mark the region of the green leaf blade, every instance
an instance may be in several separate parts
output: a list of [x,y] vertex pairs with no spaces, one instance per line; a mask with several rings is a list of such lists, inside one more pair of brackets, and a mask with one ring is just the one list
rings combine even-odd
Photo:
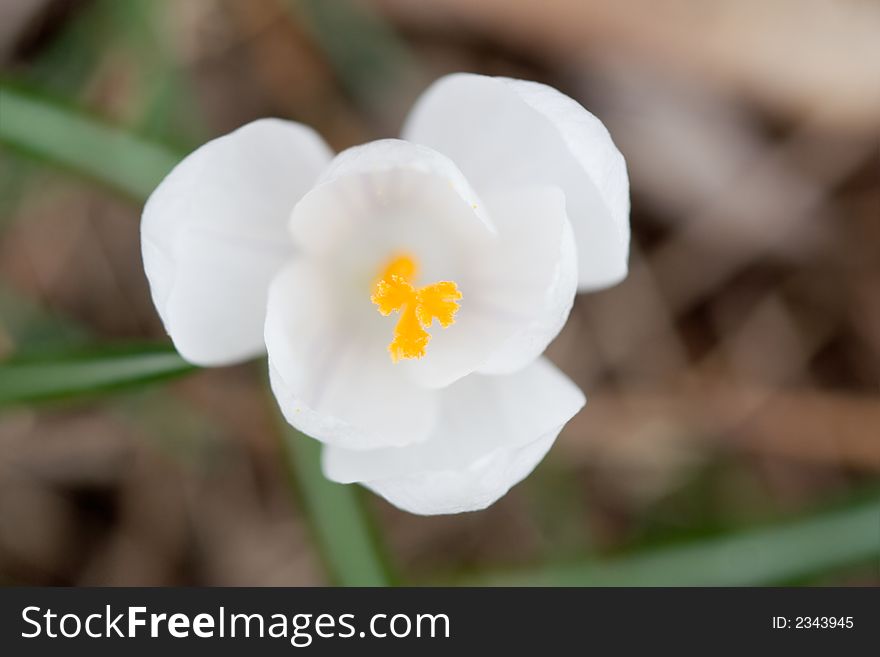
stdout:
[[182,359],[173,348],[166,346],[149,346],[137,345],[59,355],[51,360],[45,356],[20,358],[0,364],[0,408],[18,404],[24,404],[56,399],[67,399],[93,395],[179,376],[197,369]]
[[389,586],[391,580],[381,548],[355,487],[331,482],[324,477],[321,468],[321,444],[290,427],[284,422],[283,445],[290,474],[296,481],[302,503],[329,574],[336,583],[345,586]]
[[138,201],[145,199],[181,158],[180,154],[164,146],[145,140],[56,103],[48,101],[34,94],[23,92],[6,84],[0,84],[0,143],[39,159],[44,159],[107,185]]
[[676,546],[646,550],[629,555],[579,563],[553,565],[530,571],[478,575],[464,583],[476,585],[529,586],[756,586],[779,585],[873,560],[880,566],[880,497],[844,508],[773,526]]

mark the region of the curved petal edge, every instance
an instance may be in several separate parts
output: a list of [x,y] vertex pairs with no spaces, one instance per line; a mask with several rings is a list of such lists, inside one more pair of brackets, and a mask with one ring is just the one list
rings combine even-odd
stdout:
[[554,184],[564,189],[578,249],[580,290],[598,289],[617,283],[626,276],[629,241],[629,183],[624,159],[602,122],[573,99],[551,87],[535,82],[457,72],[437,80],[418,99],[405,124],[403,134],[406,139],[427,145],[449,156],[458,165],[481,195],[496,187],[529,184]]
[[312,128],[279,119],[260,119],[203,145],[180,162],[166,177],[149,198],[142,213],[141,230],[143,262],[155,306],[179,353],[195,365],[225,365],[245,360],[263,352],[263,321],[269,281],[294,250],[286,231],[287,218],[294,205],[312,185],[331,158],[331,151]]

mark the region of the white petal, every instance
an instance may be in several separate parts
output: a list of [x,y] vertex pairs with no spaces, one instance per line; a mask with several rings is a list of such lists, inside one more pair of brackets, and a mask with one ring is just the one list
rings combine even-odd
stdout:
[[496,246],[480,262],[479,284],[475,286],[479,296],[472,302],[486,315],[495,317],[497,322],[507,324],[506,339],[492,344],[491,356],[479,367],[478,372],[488,374],[507,374],[524,367],[542,354],[564,325],[572,307],[577,285],[577,258],[571,226],[566,215],[565,196],[557,187],[528,187],[489,196],[486,200],[499,234]]
[[481,204],[463,175],[449,158],[427,147],[396,139],[384,139],[349,148],[336,156],[312,189],[296,206],[290,220],[290,231],[297,246],[311,255],[335,254],[354,245],[363,250],[375,242],[384,247],[426,232],[433,237],[448,232],[465,240],[484,240],[495,231]]
[[295,427],[315,439],[354,450],[406,445],[426,439],[436,422],[438,397],[436,392],[415,386],[391,362],[385,349],[377,343],[374,331],[350,320],[350,310],[340,306],[341,297],[334,289],[334,275],[305,260],[297,260],[283,268],[271,284],[266,318],[265,339],[269,356],[271,385],[285,418]]
[[402,510],[419,515],[434,515],[459,513],[484,509],[491,505],[506,494],[511,487],[528,476],[541,461],[552,446],[563,426],[559,426],[532,442],[520,447],[496,450],[469,464],[463,469],[432,472],[404,476],[396,479],[364,482],[364,486]]
[[484,195],[491,189],[526,184],[551,184],[560,186],[566,194],[568,214],[573,226],[579,261],[579,288],[594,289],[618,282],[626,276],[629,239],[629,184],[624,160],[603,124],[574,100],[552,88],[539,83],[469,74],[455,74],[439,79],[421,97],[413,109],[403,132],[405,138],[434,148],[450,157],[464,173],[479,194]]
[[474,371],[490,374],[506,374],[522,368],[539,356],[564,325],[570,311],[576,290],[577,262],[570,224],[566,216],[565,197],[559,188],[532,186],[493,193],[483,200],[499,236],[476,256],[468,273],[460,282],[463,299],[454,325],[447,329],[434,328],[426,357],[418,360],[401,363],[417,383],[428,387],[443,387]]
[[307,126],[276,119],[261,119],[207,143],[185,158],[163,181],[148,200],[142,216],[141,231],[144,265],[155,305],[178,351],[189,361],[202,365],[220,365],[244,360],[262,352],[266,297],[269,281],[293,251],[285,226],[292,208],[314,182],[333,154],[319,136]]
[[401,448],[355,451],[329,446],[324,449],[323,467],[327,478],[343,483],[360,482],[400,508],[414,513],[427,515],[477,510],[490,505],[531,472],[552,444],[562,427],[586,402],[580,390],[548,361],[541,359],[515,374],[502,376],[472,375],[443,390],[439,418],[435,429],[424,443]]
[[[316,186],[297,205],[291,217],[291,230],[296,244],[304,253],[327,264],[341,280],[347,281],[346,305],[364,308],[364,315],[357,323],[381,320],[385,338],[379,349],[384,358],[391,361],[386,346],[392,341],[397,315],[382,318],[369,300],[375,279],[393,257],[407,252],[419,263],[418,286],[449,279],[466,288],[464,294],[470,294],[467,280],[498,238],[484,205],[452,162],[432,149],[400,140],[381,140],[340,152]],[[508,327],[485,322],[482,317],[466,320],[448,329],[432,328],[433,341],[442,332],[446,348],[429,345],[427,357],[397,364],[396,368],[427,387],[442,387],[474,371],[509,332]]]

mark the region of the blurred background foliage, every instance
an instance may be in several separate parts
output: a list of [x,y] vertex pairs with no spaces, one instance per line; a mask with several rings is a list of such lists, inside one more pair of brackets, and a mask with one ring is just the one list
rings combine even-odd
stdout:
[[[418,583],[445,584],[880,584],[880,5],[872,1],[758,1],[416,0],[3,0],[0,11],[0,582],[8,584],[271,585]],[[541,80],[572,95],[604,120],[629,163],[633,197],[631,274],[621,286],[577,299],[570,321],[548,353],[586,391],[590,400],[534,474],[488,511],[448,517],[415,518],[355,489],[328,484],[316,471],[316,446],[283,427],[266,392],[262,363],[196,372],[171,351],[153,308],[140,262],[138,215],[144,197],[184,152],[255,117],[276,115],[312,124],[337,149],[396,133],[410,103],[434,77],[457,69]]]

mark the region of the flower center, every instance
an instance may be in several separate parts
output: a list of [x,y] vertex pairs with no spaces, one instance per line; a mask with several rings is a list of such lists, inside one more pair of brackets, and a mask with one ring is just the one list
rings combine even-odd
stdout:
[[454,281],[442,281],[418,288],[413,285],[418,272],[418,264],[412,256],[400,254],[391,258],[374,285],[371,300],[382,315],[387,316],[396,310],[400,315],[394,331],[394,337],[388,348],[392,361],[396,363],[402,358],[410,359],[423,357],[431,337],[427,330],[436,319],[444,329],[454,323],[454,316],[459,309],[458,301],[463,297]]

